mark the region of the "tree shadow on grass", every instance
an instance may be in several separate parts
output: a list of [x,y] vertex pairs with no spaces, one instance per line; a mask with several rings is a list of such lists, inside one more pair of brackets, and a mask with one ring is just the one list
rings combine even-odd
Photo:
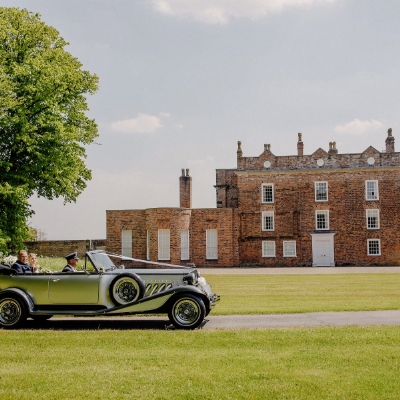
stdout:
[[[70,331],[93,330],[174,330],[175,328],[170,322],[167,317],[146,317],[124,318],[116,318],[106,317],[100,318],[96,317],[90,318],[67,317],[63,318],[53,318],[43,322],[35,321],[31,319],[27,320],[21,329],[26,330],[49,330]],[[198,329],[202,329],[208,321],[204,320]]]

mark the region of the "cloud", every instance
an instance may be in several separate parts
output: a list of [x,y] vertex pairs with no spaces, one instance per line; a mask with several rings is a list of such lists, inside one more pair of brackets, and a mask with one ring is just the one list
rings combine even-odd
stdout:
[[185,128],[184,127],[184,125],[182,124],[175,124],[174,126],[179,129]]
[[160,112],[160,114],[158,114],[162,117],[170,117],[170,113],[166,112]]
[[295,7],[308,6],[316,4],[334,3],[337,0],[242,0],[151,0],[154,9],[159,12],[168,15],[188,18],[192,18],[203,23],[225,25],[232,19],[247,18],[254,20],[266,16],[267,14],[281,12],[284,8]]
[[112,124],[111,127],[112,130],[127,133],[149,133],[153,132],[157,129],[162,127],[160,120],[157,116],[154,116],[146,114],[139,113],[137,118],[125,120],[118,121]]
[[333,130],[338,133],[345,134],[362,135],[367,132],[373,130],[381,129],[385,126],[381,122],[377,120],[365,121],[361,121],[358,119],[356,119],[344,125],[337,125]]

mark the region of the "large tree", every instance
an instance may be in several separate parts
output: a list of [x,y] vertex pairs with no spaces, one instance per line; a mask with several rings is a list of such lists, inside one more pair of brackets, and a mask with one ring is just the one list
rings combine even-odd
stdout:
[[[84,190],[87,181],[91,179],[91,172],[85,165],[86,152],[84,146],[92,143],[97,136],[97,124],[84,114],[88,109],[86,95],[94,93],[98,87],[98,77],[82,69],[82,64],[63,48],[68,44],[59,34],[57,30],[41,21],[40,15],[24,10],[0,7],[0,215],[7,212],[11,215],[21,214],[26,225],[26,218],[31,211],[23,201],[23,196],[27,199],[34,194],[49,199],[61,197],[67,202],[76,201],[77,196]],[[20,233],[24,231],[20,221],[15,220],[15,225],[0,223],[0,252],[2,237],[12,248],[21,245]],[[13,210],[13,197],[15,202]]]

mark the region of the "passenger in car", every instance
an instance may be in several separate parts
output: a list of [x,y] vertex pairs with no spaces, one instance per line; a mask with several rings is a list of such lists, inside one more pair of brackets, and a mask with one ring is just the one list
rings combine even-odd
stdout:
[[32,268],[33,269],[33,273],[39,273],[39,269],[40,267],[37,263],[37,255],[34,253],[30,253],[28,256],[29,264]]
[[22,274],[31,274],[33,273],[33,269],[28,263],[28,254],[26,250],[19,250],[17,257],[17,261],[13,264],[11,268],[15,270],[16,270],[17,273]]
[[63,272],[77,272],[77,269],[76,269],[79,259],[77,253],[77,251],[66,256],[67,264],[62,271]]

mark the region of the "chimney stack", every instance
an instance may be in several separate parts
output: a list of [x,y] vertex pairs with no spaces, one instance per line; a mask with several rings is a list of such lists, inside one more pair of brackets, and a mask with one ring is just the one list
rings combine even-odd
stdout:
[[183,170],[182,168],[182,177],[181,175],[179,180],[180,188],[180,207],[183,208],[192,208],[192,189],[191,187],[192,179],[189,175],[189,169],[186,169],[186,173],[184,168]]
[[271,145],[269,144],[264,144],[264,151],[269,151],[270,152]]
[[389,128],[388,131],[388,135],[385,142],[386,146],[386,153],[391,153],[395,152],[395,149],[394,144],[395,140],[393,136],[392,135],[392,128]]
[[298,137],[297,150],[298,156],[303,156],[304,145],[302,139],[302,133],[298,133]]
[[336,148],[336,143],[335,141],[333,142],[329,142],[329,149],[328,154],[337,154],[338,152],[338,150]]

